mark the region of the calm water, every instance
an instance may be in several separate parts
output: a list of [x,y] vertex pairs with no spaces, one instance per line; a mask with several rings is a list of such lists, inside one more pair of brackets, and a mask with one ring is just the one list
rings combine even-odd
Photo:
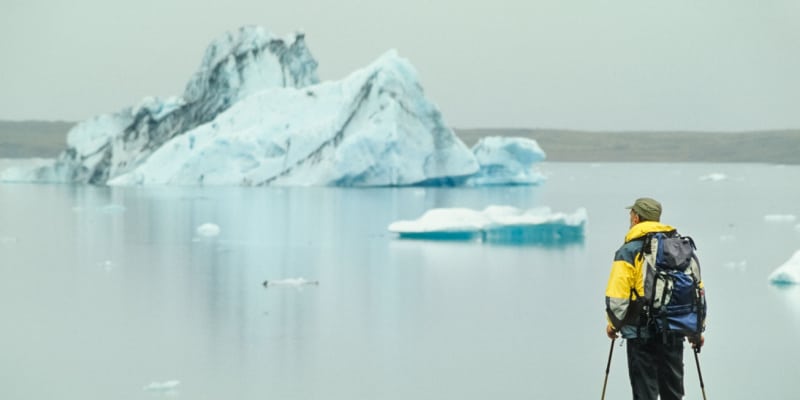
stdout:
[[[609,344],[604,332],[603,296],[611,259],[628,227],[627,204],[643,194],[661,199],[665,207],[664,221],[693,236],[698,244],[709,300],[709,330],[701,361],[708,396],[715,399],[789,398],[797,394],[800,322],[800,289],[772,287],[765,279],[800,247],[799,223],[765,223],[765,214],[800,214],[800,167],[734,164],[611,164],[547,163],[541,167],[551,178],[541,187],[465,189],[205,188],[105,188],[52,185],[0,185],[0,310],[1,316],[0,399],[149,399],[165,397],[194,399],[586,399],[600,396]],[[397,240],[385,230],[394,220],[415,218],[432,207],[484,207],[492,203],[522,207],[549,206],[560,212],[587,207],[589,218],[585,242],[556,248]],[[624,347],[615,348],[606,398],[629,399]],[[320,281],[320,286],[263,288],[263,280],[301,277]],[[694,359],[686,350],[687,400],[700,398]],[[199,238],[195,228],[210,221],[222,229],[217,238]],[[179,380],[176,392],[143,391],[147,384]],[[703,181],[698,178],[711,173],[726,173],[726,181]]]

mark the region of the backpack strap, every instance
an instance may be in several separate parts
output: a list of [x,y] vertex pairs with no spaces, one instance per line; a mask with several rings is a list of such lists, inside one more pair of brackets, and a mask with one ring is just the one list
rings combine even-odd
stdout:
[[651,250],[651,244],[654,233],[650,232],[645,235],[640,239],[636,239],[642,241],[642,247],[640,251],[641,254],[650,254]]

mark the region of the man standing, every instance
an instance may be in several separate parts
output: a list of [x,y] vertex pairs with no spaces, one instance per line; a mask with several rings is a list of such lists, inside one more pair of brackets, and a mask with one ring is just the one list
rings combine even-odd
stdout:
[[[684,394],[683,377],[683,349],[684,335],[675,333],[663,334],[657,331],[656,324],[647,317],[645,312],[641,312],[644,301],[644,281],[642,249],[647,233],[675,231],[673,227],[660,223],[662,208],[659,202],[651,198],[638,198],[630,208],[630,229],[626,235],[624,244],[616,251],[606,291],[606,308],[609,322],[606,329],[607,336],[612,339],[616,338],[619,332],[627,342],[627,358],[629,374],[634,400],[656,400],[660,394],[660,400],[682,399]],[[692,345],[697,348],[703,345],[704,339],[702,335],[689,338]]]

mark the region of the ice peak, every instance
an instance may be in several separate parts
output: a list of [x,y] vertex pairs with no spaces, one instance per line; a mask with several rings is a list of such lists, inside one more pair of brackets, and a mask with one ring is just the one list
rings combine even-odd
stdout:
[[391,71],[396,71],[401,73],[405,76],[417,80],[417,73],[415,69],[408,60],[400,56],[396,49],[391,49],[382,54],[364,69],[373,73],[384,70]]
[[285,41],[259,26],[245,26],[234,32],[229,32],[214,40],[208,47],[200,66],[189,81],[183,95],[165,99],[144,98],[139,105],[81,123],[69,133],[70,148],[63,152],[52,169],[68,181],[101,184],[114,177],[137,167],[165,142],[212,120],[230,107],[246,97],[269,88],[302,87],[317,83],[317,63],[306,47],[303,33],[296,33]]
[[306,47],[303,33],[295,33],[283,40],[260,26],[242,26],[237,32],[227,32],[215,40],[207,47],[201,64],[188,83],[183,96],[189,102],[200,100],[210,91],[222,90],[229,91],[248,86],[253,88],[248,93],[270,87],[301,87],[320,82],[315,71],[318,64]]

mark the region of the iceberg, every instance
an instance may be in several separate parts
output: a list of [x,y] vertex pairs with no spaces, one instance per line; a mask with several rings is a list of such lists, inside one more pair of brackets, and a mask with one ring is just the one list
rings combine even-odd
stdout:
[[425,96],[413,65],[390,50],[372,63],[339,81],[320,83],[316,73],[317,63],[307,48],[302,32],[281,39],[259,27],[247,26],[212,42],[182,95],[166,98],[146,97],[136,105],[115,113],[97,116],[76,125],[68,134],[68,147],[53,163],[3,173],[0,180],[103,184],[120,186],[137,185],[389,186],[537,184],[544,179],[532,166],[546,157],[535,141],[522,138],[485,138],[470,150],[445,123],[439,109]]
[[399,238],[406,239],[450,240],[472,240],[495,243],[568,244],[582,241],[584,236],[584,227],[587,221],[587,212],[585,208],[580,208],[570,214],[552,211],[549,207],[541,207],[524,210],[509,206],[490,205],[482,211],[463,208],[440,208],[429,210],[416,220],[402,220],[391,223],[388,227],[389,231],[397,234]]
[[534,164],[544,160],[547,156],[534,139],[502,137],[485,137],[473,146],[472,151],[480,166],[480,171],[469,179],[468,184],[479,186],[497,185],[522,185],[537,184],[545,180],[544,176],[534,168]]
[[204,185],[357,186],[393,186],[451,182],[456,183],[479,171],[479,165],[470,151],[444,123],[440,113],[423,95],[413,67],[391,50],[367,67],[338,82],[329,82],[300,89],[282,88],[261,91],[239,102],[213,120],[167,142],[136,168],[107,181],[109,185],[146,185],[153,184]]
[[317,64],[305,45],[304,34],[298,33],[283,40],[257,26],[244,26],[236,34],[227,33],[209,44],[200,66],[190,79],[182,96],[165,99],[146,97],[137,106],[124,109],[116,113],[101,115],[79,123],[67,134],[67,147],[53,164],[37,168],[25,175],[18,173],[10,179],[4,176],[4,180],[20,180],[27,179],[40,181],[103,184],[109,179],[133,170],[147,160],[153,152],[170,140],[210,121],[239,101],[264,89],[276,87],[303,87],[320,82],[316,73]]
[[768,279],[771,282],[775,284],[800,284],[800,251],[798,249],[790,259],[771,273]]

